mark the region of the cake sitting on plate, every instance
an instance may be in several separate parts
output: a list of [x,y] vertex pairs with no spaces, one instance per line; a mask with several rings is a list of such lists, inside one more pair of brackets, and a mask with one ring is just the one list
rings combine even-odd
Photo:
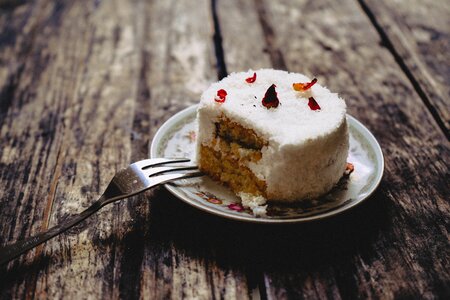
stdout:
[[316,198],[325,194],[333,188],[345,173],[349,144],[345,101],[318,83],[316,79],[309,78],[301,74],[269,69],[230,74],[220,81],[212,84],[202,95],[197,114],[198,123],[196,160],[201,170],[215,180],[227,186],[241,198],[244,206],[254,208],[263,205],[268,201],[290,202]]

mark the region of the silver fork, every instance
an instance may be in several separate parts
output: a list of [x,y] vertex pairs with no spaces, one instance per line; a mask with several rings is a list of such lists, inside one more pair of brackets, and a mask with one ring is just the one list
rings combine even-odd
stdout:
[[[106,205],[121,199],[135,195],[155,186],[176,180],[194,177],[203,175],[198,170],[196,166],[163,166],[169,164],[189,162],[189,159],[180,159],[154,158],[136,162],[116,173],[112,180],[101,197],[88,208],[77,215],[73,216],[66,221],[45,231],[37,235],[1,248],[0,249],[0,264],[6,263],[27,251],[64,232],[93,214]],[[185,172],[170,173],[174,171],[183,171]]]

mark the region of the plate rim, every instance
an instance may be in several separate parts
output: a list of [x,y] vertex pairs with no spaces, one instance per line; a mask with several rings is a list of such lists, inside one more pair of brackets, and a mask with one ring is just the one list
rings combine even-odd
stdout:
[[[229,214],[219,210],[214,209],[191,200],[185,198],[182,193],[177,189],[181,189],[165,183],[164,187],[175,196],[184,202],[201,210],[212,214],[218,216],[238,221],[248,222],[262,224],[273,224],[300,223],[320,220],[341,214],[360,204],[370,197],[376,190],[380,184],[383,176],[385,167],[384,156],[381,147],[372,132],[353,116],[346,114],[346,117],[349,122],[349,127],[352,126],[367,139],[375,154],[376,164],[378,172],[373,180],[368,192],[359,199],[348,203],[335,209],[319,214],[311,216],[287,219],[271,219],[250,217],[243,215],[239,215]],[[198,104],[194,104],[176,113],[163,123],[157,131],[149,146],[149,153],[151,158],[157,158],[157,149],[166,132],[176,123],[196,112]]]

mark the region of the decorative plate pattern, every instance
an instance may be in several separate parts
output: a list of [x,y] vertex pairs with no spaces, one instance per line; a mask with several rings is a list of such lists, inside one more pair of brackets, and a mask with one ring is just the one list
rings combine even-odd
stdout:
[[[168,190],[182,200],[198,208],[210,213],[224,217],[238,220],[262,223],[289,223],[309,221],[328,217],[344,211],[362,202],[375,190],[381,180],[384,168],[384,160],[380,146],[370,131],[354,118],[347,115],[350,138],[350,148],[348,161],[354,165],[354,171],[348,176],[343,177],[333,190],[321,198],[299,202],[294,204],[269,204],[267,208],[267,214],[263,216],[253,215],[252,211],[241,206],[239,198],[229,190],[205,176],[199,178],[187,179],[164,185]],[[161,126],[151,144],[150,151],[150,157],[193,157],[195,149],[196,106],[191,106],[176,114]]]

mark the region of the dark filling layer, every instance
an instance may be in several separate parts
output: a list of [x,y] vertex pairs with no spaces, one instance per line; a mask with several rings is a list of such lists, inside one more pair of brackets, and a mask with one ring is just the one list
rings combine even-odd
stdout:
[[219,122],[215,123],[216,130],[215,135],[223,139],[230,143],[234,142],[245,148],[257,150],[261,150],[261,148],[267,144],[266,142],[257,136],[255,132],[251,129],[244,128],[240,124],[230,121],[228,118],[222,117]]

